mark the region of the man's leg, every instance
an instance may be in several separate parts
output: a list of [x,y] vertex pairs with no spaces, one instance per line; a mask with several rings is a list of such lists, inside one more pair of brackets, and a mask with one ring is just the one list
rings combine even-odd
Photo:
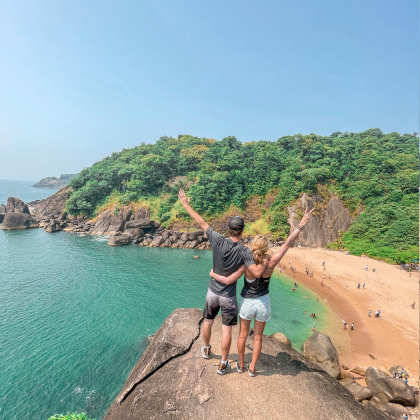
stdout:
[[240,368],[244,367],[244,359],[246,340],[248,336],[251,320],[244,320],[240,317],[240,333],[238,339],[237,345],[239,358],[239,364]]
[[214,319],[204,319],[203,324],[202,330],[203,336],[204,345],[205,347],[209,347],[210,346],[211,332],[212,326],[214,322]]
[[227,361],[228,359],[231,344],[232,332],[232,326],[230,326],[222,325],[222,341],[221,345],[222,351],[222,361]]
[[262,344],[262,337],[266,323],[267,322],[260,322],[256,320],[255,319],[254,326],[254,340],[253,353],[252,360],[249,366],[250,371],[255,371],[255,366],[259,358],[261,352]]
[[218,296],[209,290],[208,290],[204,309],[203,314],[204,319],[202,327],[202,332],[203,336],[204,346],[202,349],[203,358],[208,359],[210,358],[210,348],[211,330],[215,317],[220,309],[218,300]]

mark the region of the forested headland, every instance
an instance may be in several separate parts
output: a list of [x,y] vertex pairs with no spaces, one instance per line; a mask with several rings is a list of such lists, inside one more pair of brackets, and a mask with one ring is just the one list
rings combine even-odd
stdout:
[[70,214],[94,217],[102,210],[129,204],[148,205],[155,219],[168,228],[189,218],[177,200],[177,192],[180,187],[187,189],[194,208],[206,217],[220,217],[233,208],[241,212],[252,199],[260,208],[261,218],[253,224],[252,231],[277,237],[287,237],[288,229],[286,207],[304,193],[310,194],[336,195],[343,201],[355,220],[347,232],[343,232],[337,242],[329,245],[332,249],[345,249],[356,255],[364,254],[393,263],[407,262],[418,258],[419,232],[419,153],[417,134],[384,133],[379,129],[370,129],[360,133],[336,132],[327,137],[314,134],[285,136],[275,141],[257,141],[242,143],[232,136],[219,141],[182,134],[178,138],[162,137],[154,144],[145,144],[113,154],[85,169],[70,184],[72,191],[65,208]]

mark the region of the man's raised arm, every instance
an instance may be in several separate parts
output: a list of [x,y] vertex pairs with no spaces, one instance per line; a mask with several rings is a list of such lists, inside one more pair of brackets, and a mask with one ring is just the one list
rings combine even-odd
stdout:
[[178,194],[178,196],[182,205],[188,213],[193,219],[201,228],[205,233],[206,231],[209,226],[199,214],[194,210],[192,208],[189,204],[189,197],[187,198],[184,190],[180,190]]

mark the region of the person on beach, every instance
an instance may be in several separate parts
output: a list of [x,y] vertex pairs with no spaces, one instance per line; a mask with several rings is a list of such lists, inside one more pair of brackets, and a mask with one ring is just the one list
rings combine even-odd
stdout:
[[363,289],[365,289],[365,283],[363,283]]
[[366,265],[365,270],[368,271],[368,265]]
[[412,309],[415,309],[415,301],[411,306]]
[[329,282],[328,286],[329,290],[331,288],[331,284]]
[[347,324],[348,323],[344,322],[344,330],[348,329],[347,328]]
[[[180,190],[178,196],[182,205],[191,217],[201,228],[205,232],[213,251],[213,269],[215,273],[228,276],[237,271],[242,265],[246,266],[249,277],[259,277],[267,267],[267,261],[263,261],[257,266],[250,249],[239,243],[242,236],[245,223],[243,219],[238,216],[232,217],[229,221],[228,229],[230,237],[226,238],[212,229],[197,212],[192,209],[184,190]],[[232,326],[237,324],[238,305],[236,295],[236,281],[224,285],[211,276],[210,280],[203,313],[204,320],[202,329],[204,345],[202,349],[202,356],[206,359],[210,359],[211,349],[210,341],[212,325],[217,314],[221,309],[222,325],[222,341],[221,345],[222,359],[216,372],[222,376],[231,369],[228,359],[231,344]]]
[[360,289],[361,284],[359,283],[358,282],[357,289]]
[[354,330],[354,323],[352,323],[351,326],[351,330]]
[[371,317],[371,315],[372,311],[370,310],[369,309],[368,316]]
[[245,273],[244,280],[244,284],[241,294],[241,300],[239,309],[240,325],[240,331],[237,344],[239,360],[236,365],[237,371],[243,374],[245,367],[244,357],[245,355],[245,346],[251,321],[255,318],[254,327],[254,343],[252,359],[250,364],[246,366],[250,376],[255,377],[255,368],[261,352],[262,344],[262,337],[266,323],[271,317],[271,307],[269,293],[269,283],[275,267],[299,235],[309,220],[311,214],[314,209],[308,212],[308,208],[306,208],[302,219],[297,228],[293,231],[285,242],[273,256],[267,254],[269,243],[268,239],[262,235],[257,235],[252,242],[250,247],[255,261],[259,267],[265,260],[267,265],[261,276],[256,277],[244,266],[230,276],[224,276],[217,274],[212,270],[210,275],[218,281],[227,285],[237,281],[240,276]]

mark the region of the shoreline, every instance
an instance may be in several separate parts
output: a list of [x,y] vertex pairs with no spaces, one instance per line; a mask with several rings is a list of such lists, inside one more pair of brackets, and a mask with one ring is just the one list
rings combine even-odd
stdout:
[[[365,368],[373,366],[387,372],[391,366],[402,365],[410,375],[409,384],[419,386],[419,345],[419,323],[418,300],[419,282],[418,272],[409,277],[409,273],[383,262],[367,258],[344,254],[338,251],[292,247],[283,258],[281,265],[286,267],[282,274],[291,274],[290,265],[297,269],[295,281],[319,296],[334,312],[341,321],[341,334],[332,322],[327,331],[338,351],[341,365],[347,366],[350,370],[357,366]],[[313,278],[305,274],[306,264],[313,273]],[[381,309],[381,318],[375,318],[374,314],[376,309]],[[358,282],[366,284],[366,289],[357,289]],[[350,331],[351,322],[355,322],[355,330]],[[348,329],[344,331],[343,324],[344,320],[348,325]],[[416,308],[412,310],[410,306],[416,300]],[[372,316],[368,317],[368,309],[372,309]],[[323,270],[322,261],[326,262],[326,270]],[[325,272],[324,286],[320,285]],[[364,270],[367,264],[370,271]],[[330,282],[332,288],[327,288]],[[348,339],[349,346],[345,345]],[[331,279],[327,278],[331,273]]]

